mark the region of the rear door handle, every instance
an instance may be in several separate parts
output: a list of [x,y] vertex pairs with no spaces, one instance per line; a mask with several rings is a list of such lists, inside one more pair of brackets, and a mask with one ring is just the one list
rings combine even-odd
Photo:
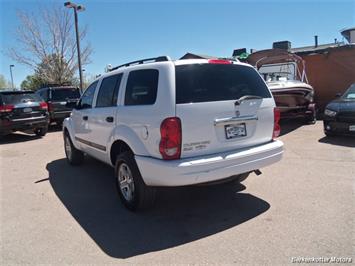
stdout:
[[107,117],[106,116],[106,121],[110,123],[112,123],[114,120],[115,119],[111,116]]
[[88,120],[88,116],[83,116],[82,119],[86,121]]

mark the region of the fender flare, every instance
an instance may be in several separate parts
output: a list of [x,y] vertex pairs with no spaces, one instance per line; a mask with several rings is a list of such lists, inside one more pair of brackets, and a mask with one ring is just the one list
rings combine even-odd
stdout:
[[69,133],[70,138],[73,144],[76,149],[80,150],[80,148],[75,138],[74,130],[72,124],[72,120],[70,117],[66,118],[65,118],[63,122],[63,135],[66,129]]
[[111,139],[109,145],[108,154],[110,154],[112,146],[115,142],[116,141],[120,141],[118,140],[125,142],[131,149],[135,155],[140,155],[145,156],[149,155],[149,153],[144,144],[135,131],[128,127],[123,125],[119,125],[113,130]]

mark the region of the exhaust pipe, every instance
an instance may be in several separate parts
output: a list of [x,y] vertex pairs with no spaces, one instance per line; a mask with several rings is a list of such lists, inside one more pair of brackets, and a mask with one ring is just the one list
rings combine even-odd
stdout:
[[262,173],[259,169],[255,169],[257,170],[254,170],[254,173],[258,176],[262,174]]

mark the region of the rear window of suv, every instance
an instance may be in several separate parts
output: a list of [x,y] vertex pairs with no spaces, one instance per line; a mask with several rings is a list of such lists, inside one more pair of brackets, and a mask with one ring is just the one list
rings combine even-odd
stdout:
[[271,95],[260,75],[253,69],[247,66],[232,64],[190,64],[186,65],[180,65],[176,66],[176,104],[192,103],[216,101],[236,100],[246,95],[258,96],[264,98],[270,98]]
[[10,104],[14,104],[12,105],[19,104],[29,102],[41,102],[42,100],[39,96],[33,93],[1,93],[0,96],[0,103],[2,103],[3,105]]
[[79,99],[80,97],[80,93],[78,89],[76,88],[65,88],[61,89],[52,89],[52,101],[65,101],[69,99]]

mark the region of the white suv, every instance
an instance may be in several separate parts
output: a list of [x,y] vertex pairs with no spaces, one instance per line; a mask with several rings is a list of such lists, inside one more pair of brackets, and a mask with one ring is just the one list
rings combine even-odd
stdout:
[[85,153],[107,163],[115,168],[118,192],[125,206],[132,211],[151,205],[155,197],[155,186],[182,186],[234,179],[241,182],[253,171],[260,173],[258,169],[281,160],[283,149],[283,142],[274,139],[280,133],[279,116],[272,95],[263,80],[255,69],[249,65],[232,61],[217,59],[212,60],[200,59],[193,59],[172,61],[166,56],[137,61],[116,67],[93,82],[86,90],[69,118],[65,119],[63,126],[66,157],[71,165],[81,164]]

